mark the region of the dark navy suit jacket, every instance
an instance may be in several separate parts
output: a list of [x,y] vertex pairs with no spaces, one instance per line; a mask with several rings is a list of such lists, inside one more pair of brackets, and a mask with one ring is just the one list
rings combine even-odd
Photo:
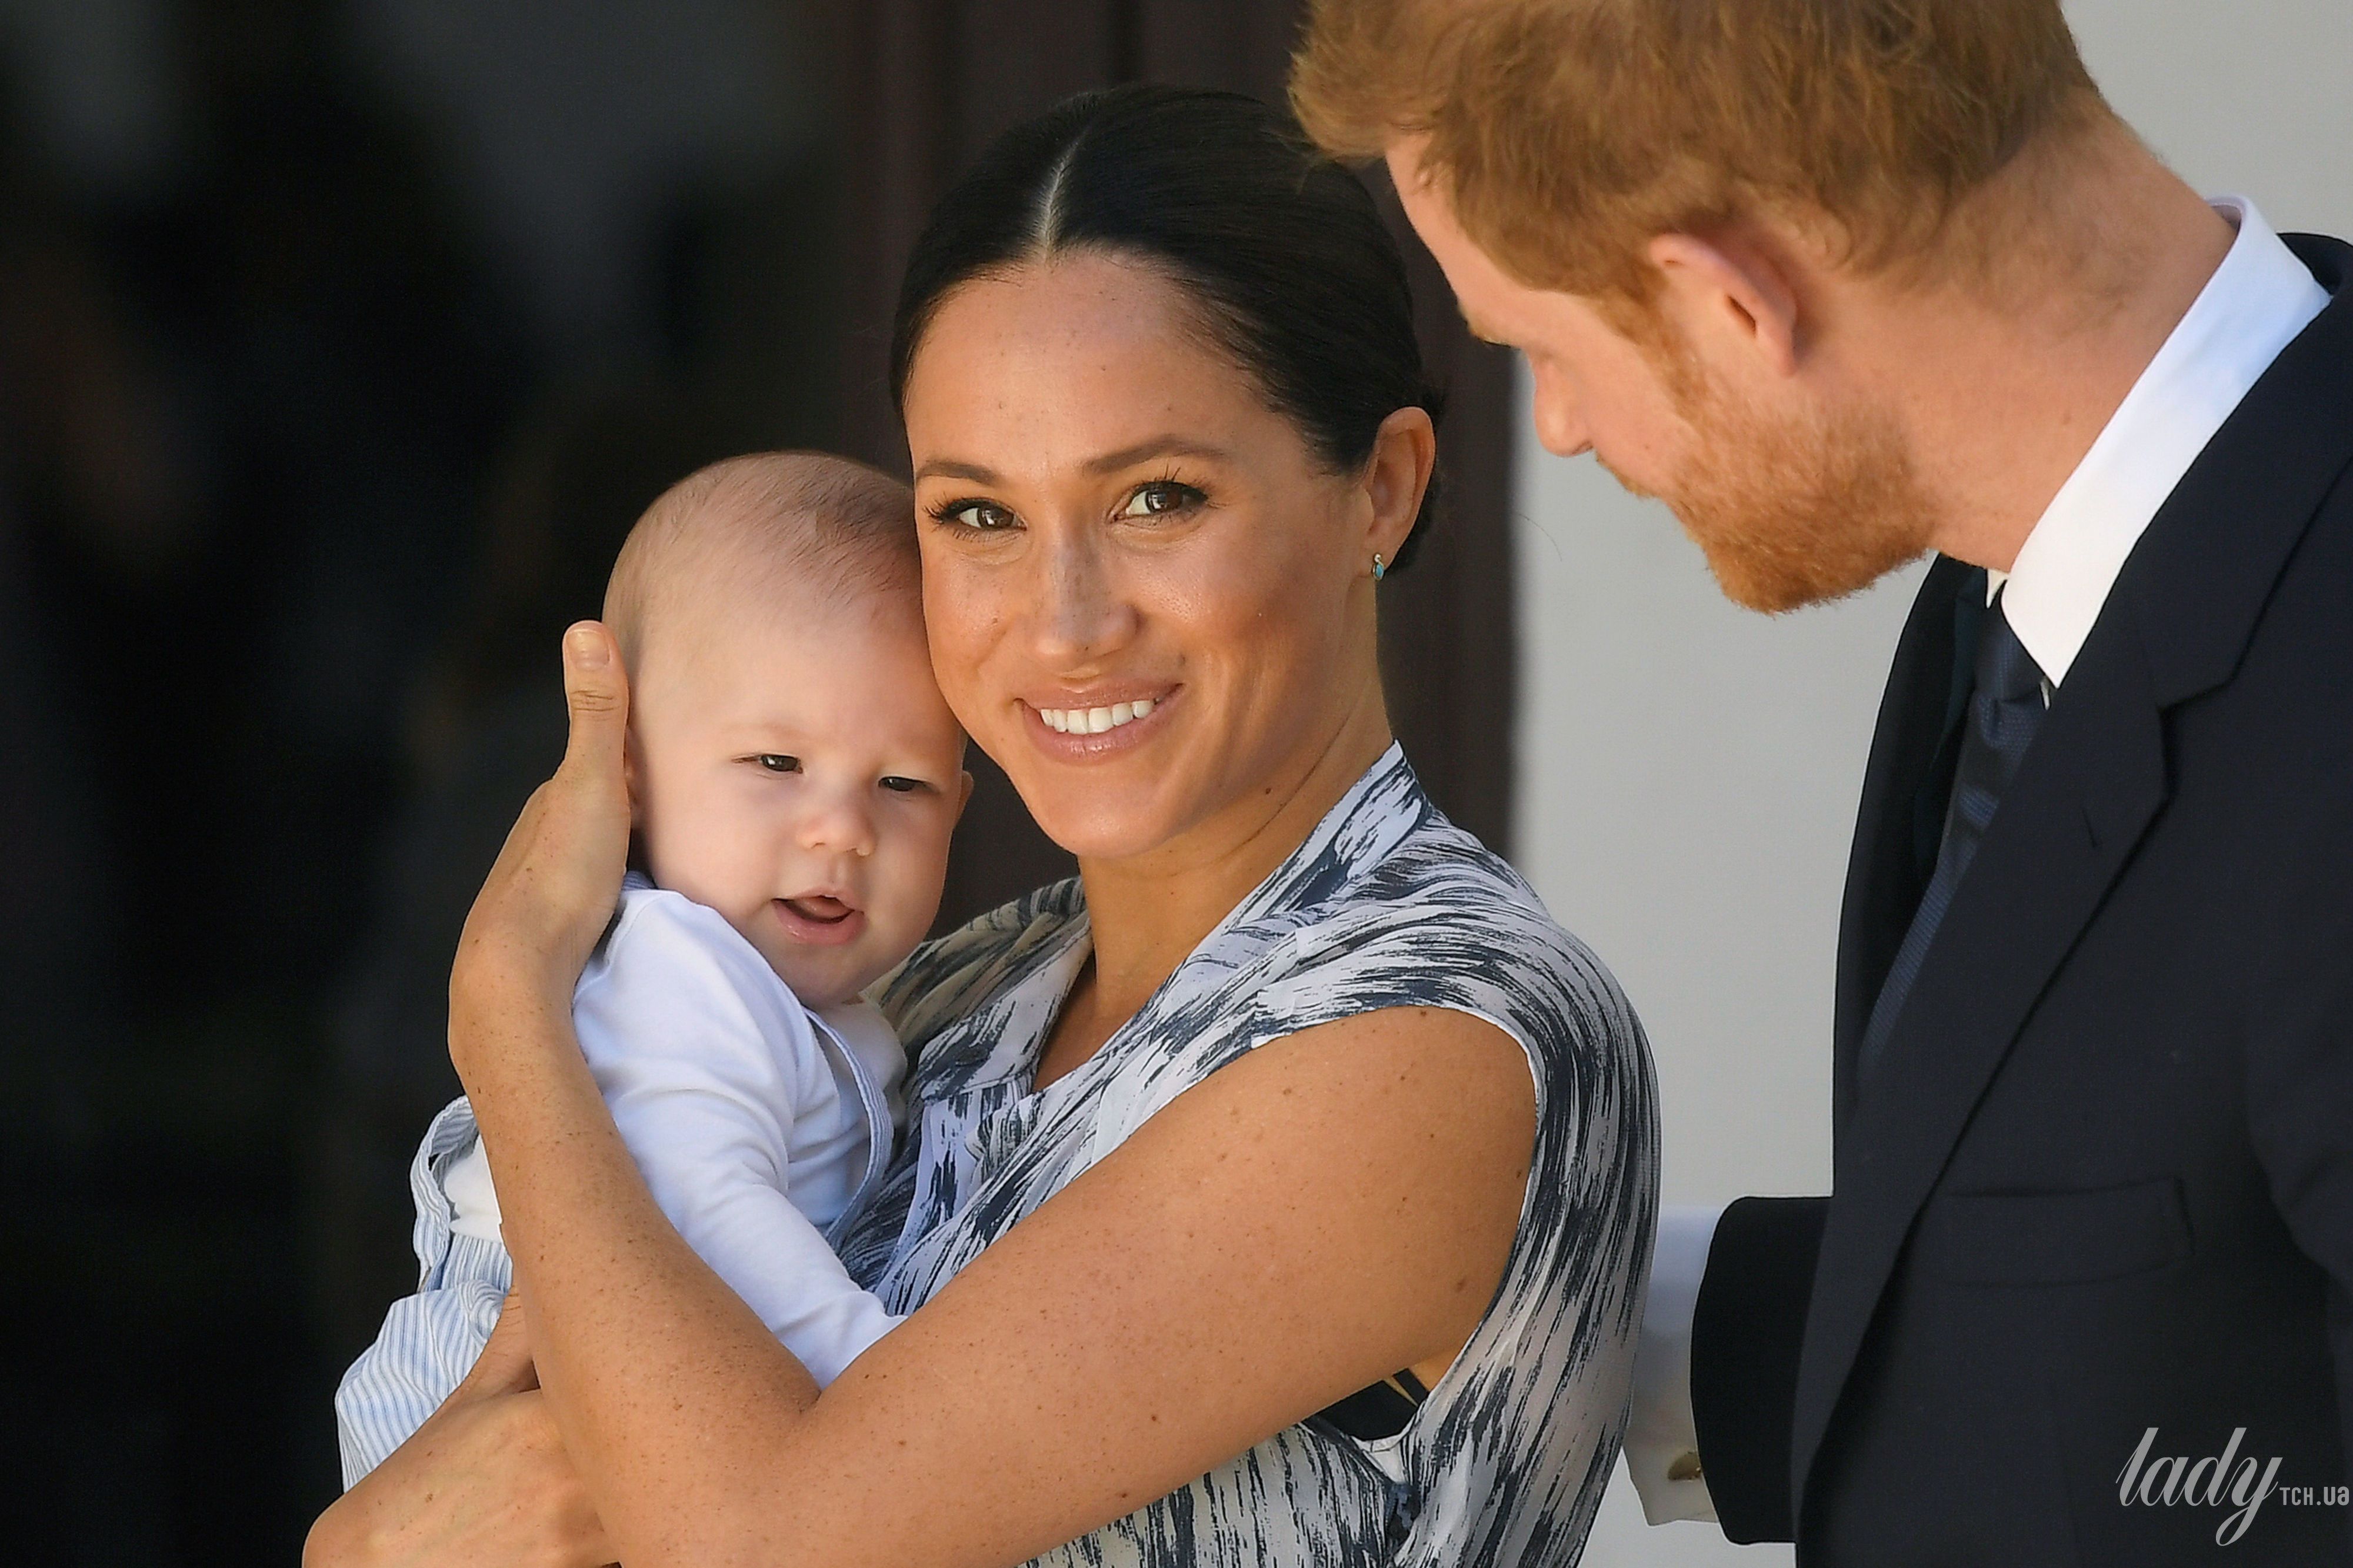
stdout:
[[[1949,560],[1931,569],[1900,642],[1871,753],[1842,911],[1835,1035],[1834,1193],[1829,1199],[1744,1200],[1718,1226],[1694,1319],[1693,1384],[1702,1459],[1721,1519],[1734,1540],[1796,1539],[1800,1563],[1820,1568],[2349,1563],[2346,1414],[2353,1409],[2353,247],[2295,236],[2289,242],[2335,299],[2260,380],[2180,483],[2137,545],[2025,756],[1868,1081],[1857,1081],[1857,1043],[1934,862],[1985,576]],[[2217,1544],[2241,1504],[2275,1458],[2280,1464],[2239,1540]]]

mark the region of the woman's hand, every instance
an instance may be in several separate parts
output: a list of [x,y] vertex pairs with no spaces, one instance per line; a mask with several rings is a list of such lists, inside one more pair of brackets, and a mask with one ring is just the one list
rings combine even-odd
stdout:
[[521,1298],[512,1297],[473,1371],[422,1428],[317,1521],[304,1547],[304,1568],[469,1568],[486,1563],[548,1568],[601,1568],[615,1556],[539,1391]]
[[[571,725],[566,754],[555,775],[532,795],[468,915],[451,978],[452,1015],[504,1013],[526,998],[567,1005],[573,985],[617,905],[627,858],[631,815],[623,760],[628,687],[613,638],[603,625],[584,621],[568,629],[564,640],[565,681]],[[452,1028],[452,1053],[461,1076],[471,1080],[466,1052],[480,1032]],[[486,1006],[468,1007],[468,998],[479,998]]]
[[[504,1099],[548,1100],[561,1084],[611,1132],[568,1026],[572,988],[617,902],[632,820],[623,761],[627,685],[612,637],[601,625],[585,621],[567,631],[563,648],[571,737],[558,773],[532,795],[469,914],[451,981],[450,1054],[485,1120]],[[512,1296],[474,1370],[417,1434],[319,1519],[305,1547],[306,1564],[444,1568],[491,1563],[551,1568],[598,1568],[616,1557],[580,1476],[567,1454],[539,1384],[533,1347],[520,1299]],[[504,1096],[491,1089],[505,1068]]]

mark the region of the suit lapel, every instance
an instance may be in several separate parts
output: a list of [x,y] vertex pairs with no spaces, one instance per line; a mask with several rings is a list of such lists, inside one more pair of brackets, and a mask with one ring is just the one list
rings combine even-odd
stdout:
[[1926,576],[1898,643],[1866,767],[1841,910],[1834,1020],[1834,1127],[1842,1128],[1852,1111],[1855,1057],[1870,1012],[1934,866],[1941,804],[1947,792],[1985,584],[1984,571],[1940,556]]
[[1836,1143],[1834,1184],[1800,1360],[1793,1447],[1798,1493],[1911,1225],[2029,1012],[2165,801],[2166,775],[2161,724],[2135,638],[2099,638],[2111,658],[2098,658],[2088,642],[2004,800],[1927,953],[1867,1089],[1852,1096],[1852,1111]]
[[[2340,289],[2353,249],[2298,237],[2289,241],[2337,299],[2263,376],[2161,509],[2122,573],[1942,922],[1867,1091],[1853,1089],[1851,1063],[1871,998],[1852,994],[1884,973],[1910,906],[1888,931],[1890,890],[1914,871],[1897,799],[1883,800],[1860,824],[1843,921],[1877,923],[1875,933],[1841,930],[1840,1098],[1835,1179],[1801,1352],[1792,1443],[1793,1492],[1800,1519],[1813,1462],[1912,1225],[2026,1018],[2162,807],[2168,786],[2162,710],[2228,681],[2294,545],[2353,455],[2344,411],[2353,401],[2353,295]],[[1897,712],[1895,680],[1881,721],[1918,725],[1925,706],[1915,671],[1909,721]],[[1917,752],[1917,736],[1888,740],[1899,753]],[[1862,863],[1901,858],[1905,868]],[[1890,761],[1890,796],[1901,767]]]

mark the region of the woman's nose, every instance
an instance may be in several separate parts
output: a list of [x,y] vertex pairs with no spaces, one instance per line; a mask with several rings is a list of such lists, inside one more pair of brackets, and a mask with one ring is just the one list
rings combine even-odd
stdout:
[[1035,599],[1030,615],[1038,655],[1049,668],[1068,671],[1088,666],[1122,645],[1132,635],[1135,617],[1090,529],[1067,530],[1039,553],[1039,570],[1030,587]]

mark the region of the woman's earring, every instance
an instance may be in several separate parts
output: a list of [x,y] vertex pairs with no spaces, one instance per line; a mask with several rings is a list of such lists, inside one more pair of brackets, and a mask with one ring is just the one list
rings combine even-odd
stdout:
[[1372,578],[1377,583],[1382,580],[1386,572],[1386,564],[1382,553],[1375,552],[1372,558]]

